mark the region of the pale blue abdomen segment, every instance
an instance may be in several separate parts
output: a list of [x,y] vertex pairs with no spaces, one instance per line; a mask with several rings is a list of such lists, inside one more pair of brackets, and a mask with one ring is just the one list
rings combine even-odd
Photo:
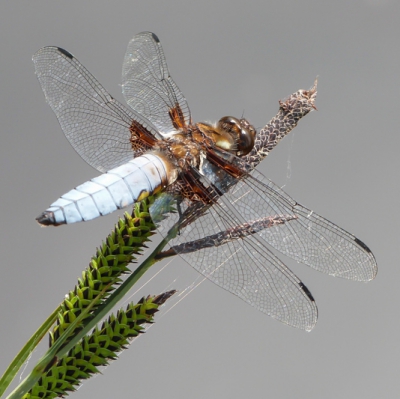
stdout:
[[39,223],[45,225],[56,225],[90,220],[105,215],[134,203],[162,189],[172,183],[170,173],[166,172],[170,169],[163,158],[153,154],[145,154],[80,185],[62,196],[37,218]]

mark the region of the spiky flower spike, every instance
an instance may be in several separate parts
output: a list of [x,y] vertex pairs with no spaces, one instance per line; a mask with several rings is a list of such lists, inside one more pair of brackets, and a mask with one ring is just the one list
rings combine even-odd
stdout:
[[[75,289],[69,293],[61,305],[61,309],[58,315],[57,323],[50,335],[50,347],[79,315],[100,293],[104,291],[102,299],[97,301],[92,312],[101,304],[120,283],[122,275],[131,272],[127,265],[136,259],[134,255],[140,254],[150,236],[154,234],[156,226],[152,221],[149,212],[149,207],[155,201],[153,196],[136,204],[131,215],[125,213],[124,218],[119,220],[112,232],[97,250],[88,267],[82,274]],[[82,328],[81,324],[78,329]]]
[[279,101],[280,108],[278,114],[263,128],[257,133],[253,150],[247,155],[243,157],[250,170],[254,169],[285,136],[296,126],[300,119],[316,108],[314,105],[317,93],[317,78],[312,88],[308,90],[299,90],[291,95],[285,101]]
[[[140,254],[151,235],[155,234],[156,227],[150,216],[149,209],[158,196],[154,196],[146,199],[135,205],[131,215],[125,213],[124,218],[120,219],[111,233],[97,250],[88,267],[82,274],[75,289],[69,293],[60,306],[56,325],[50,333],[50,348],[54,344],[76,318],[91,304],[96,301],[90,312],[70,334],[71,338],[81,330],[87,319],[92,317],[93,312],[101,305],[120,284],[122,275],[131,272],[127,265],[137,260],[135,256]],[[97,366],[106,364],[116,357],[116,353],[125,348],[129,340],[139,334],[143,329],[142,324],[152,322],[152,316],[157,310],[158,306],[171,296],[173,291],[159,296],[144,298],[136,305],[132,304],[124,311],[120,310],[116,316],[112,315],[103,325],[100,329],[95,329],[91,334],[87,335],[64,356],[59,359],[45,374],[24,397],[29,398],[51,398],[59,396],[64,396],[92,374],[98,372]],[[172,209],[164,209],[166,213]]]
[[125,310],[120,309],[116,315],[112,314],[103,324],[100,328],[96,328],[91,334],[86,336],[65,355],[57,361],[35,385],[30,392],[23,396],[23,399],[49,399],[64,396],[75,389],[84,380],[91,377],[95,373],[99,373],[98,367],[108,365],[110,361],[116,359],[117,353],[127,348],[131,340],[144,331],[144,324],[153,322],[153,315],[158,311],[159,307],[177,291],[170,291],[160,295],[143,298],[136,304],[130,303]]

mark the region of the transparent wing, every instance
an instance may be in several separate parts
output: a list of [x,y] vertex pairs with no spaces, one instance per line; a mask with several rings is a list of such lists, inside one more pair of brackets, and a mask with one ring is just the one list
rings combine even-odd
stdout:
[[[115,100],[86,69],[69,52],[57,47],[43,47],[33,57],[36,73],[47,101],[55,113],[66,136],[73,147],[86,162],[100,171],[104,172],[127,162],[135,156],[139,155],[149,148],[149,144],[158,134],[153,124],[144,116],[124,106]],[[131,138],[135,141],[135,147],[132,149]]]
[[[335,276],[360,281],[368,281],[374,278],[377,272],[376,260],[368,247],[353,235],[297,203],[273,183],[254,170],[251,176],[237,182],[211,207],[203,206],[197,207],[192,204],[181,205],[183,216],[194,221],[181,229],[180,233],[171,243],[173,253],[178,253],[188,261],[193,267],[210,280],[241,298],[263,312],[287,324],[310,331],[316,322],[317,311],[313,298],[305,286],[268,248],[268,244],[299,262],[304,263],[322,272]],[[277,221],[255,228],[262,220]]]
[[[172,254],[178,253],[199,272],[211,281],[242,299],[249,304],[264,313],[288,325],[309,331],[314,327],[317,319],[317,307],[311,294],[301,281],[265,246],[265,242],[256,234],[243,230],[239,235],[237,227],[244,221],[231,212],[231,205],[221,197],[215,205],[208,209],[206,213],[200,216],[190,225],[181,230],[179,235],[171,241]],[[292,215],[275,215],[263,228],[267,229],[280,228],[275,225],[282,223],[291,223]],[[168,227],[178,222],[179,212],[162,222],[162,234],[166,234]],[[185,203],[180,203],[181,210],[185,215]],[[186,211],[190,211],[189,203]]]
[[181,92],[170,76],[161,44],[155,34],[148,32],[145,32],[135,35],[128,45],[122,68],[122,87],[126,102],[136,111],[150,120],[162,134],[168,133],[174,131],[181,125],[187,125],[191,123],[190,111],[186,100]]
[[361,241],[353,235],[298,203],[271,181],[257,171],[253,171],[252,176],[239,182],[231,190],[228,194],[230,200],[234,202],[243,218],[253,218],[259,215],[287,213],[295,215],[296,219],[277,228],[263,230],[260,234],[270,245],[282,253],[321,272],[337,277],[366,282],[371,280],[377,275],[377,264],[374,256],[369,248]]
[[[373,279],[377,273],[377,266],[375,258],[370,250],[361,240],[336,225],[295,201],[279,187],[256,170],[252,170],[245,178],[238,180],[234,179],[221,169],[218,172],[218,178],[215,178],[217,169],[203,164],[203,170],[221,192],[226,192],[223,196],[224,201],[232,204],[231,213],[235,211],[240,220],[251,220],[261,218],[267,215],[286,214],[295,215],[296,219],[275,229],[264,229],[260,234],[272,247],[295,260],[310,266],[319,271],[337,277],[366,282]],[[244,170],[248,166],[241,158],[231,157],[230,162]]]

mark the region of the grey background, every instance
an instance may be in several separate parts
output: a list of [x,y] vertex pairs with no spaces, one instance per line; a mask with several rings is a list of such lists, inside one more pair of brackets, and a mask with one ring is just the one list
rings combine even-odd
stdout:
[[[246,116],[256,127],[263,127],[278,110],[278,101],[300,88],[309,88],[319,75],[318,112],[311,112],[262,164],[261,171],[285,189],[293,198],[355,234],[372,248],[379,264],[378,278],[367,285],[328,277],[282,257],[311,290],[319,307],[319,323],[309,334],[274,321],[207,281],[178,303],[175,298],[147,334],[141,338],[100,376],[85,383],[73,397],[192,398],[396,398],[399,391],[399,235],[398,187],[399,109],[399,4],[396,0],[312,1],[83,1],[3,1],[0,12],[0,76],[1,166],[0,247],[1,261],[0,298],[1,373],[24,343],[73,286],[94,251],[113,226],[116,214],[88,223],[57,228],[40,229],[34,218],[59,196],[75,186],[97,175],[70,147],[44,98],[35,76],[31,56],[43,45],[57,45],[71,51],[117,99],[122,100],[119,84],[122,58],[127,44],[134,34],[149,29],[161,38],[172,76],[187,98],[195,121],[214,121],[225,115]],[[198,276],[185,262],[175,259],[141,293],[157,293],[169,288],[184,289]]]

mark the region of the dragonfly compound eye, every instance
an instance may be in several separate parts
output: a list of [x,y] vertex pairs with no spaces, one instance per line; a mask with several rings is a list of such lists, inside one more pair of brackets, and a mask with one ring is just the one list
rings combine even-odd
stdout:
[[222,130],[230,134],[234,139],[236,143],[236,155],[241,156],[248,154],[254,146],[255,135],[255,131],[253,127],[244,119],[240,120],[234,117],[230,116],[225,116],[218,121],[217,127]]

